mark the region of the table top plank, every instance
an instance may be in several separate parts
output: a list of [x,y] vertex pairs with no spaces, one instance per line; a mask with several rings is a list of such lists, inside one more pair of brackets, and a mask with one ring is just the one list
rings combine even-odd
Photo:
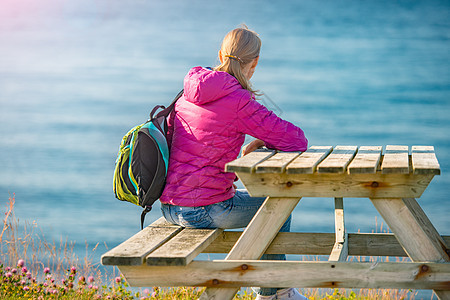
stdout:
[[347,167],[355,155],[357,150],[357,146],[336,146],[331,154],[323,161],[318,165],[317,169],[318,173],[344,173]]
[[380,161],[382,148],[381,146],[361,146],[358,151],[355,157],[348,167],[348,174],[372,174],[376,173]]
[[256,169],[256,165],[264,161],[274,155],[277,151],[268,150],[270,151],[264,150],[257,150],[226,164],[225,169],[226,172],[242,172],[251,173]]
[[429,174],[440,175],[440,166],[436,157],[435,152],[433,146],[412,146],[412,166],[414,174]]
[[409,174],[409,161],[408,146],[391,145],[387,145],[386,148],[381,168],[383,174]]
[[289,163],[300,155],[300,152],[279,152],[264,161],[256,166],[256,173],[282,173],[284,172],[286,167]]
[[286,168],[286,174],[310,174],[314,173],[317,166],[321,161],[327,157],[332,150],[332,146],[311,146],[307,151],[302,153],[302,154],[291,162]]

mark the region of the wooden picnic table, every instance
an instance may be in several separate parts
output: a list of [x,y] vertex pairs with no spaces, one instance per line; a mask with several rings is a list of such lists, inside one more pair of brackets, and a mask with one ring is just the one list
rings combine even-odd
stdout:
[[[303,153],[268,151],[256,151],[227,164],[226,171],[235,172],[252,196],[269,196],[242,234],[218,229],[184,229],[179,226],[166,224],[159,220],[102,257],[102,264],[117,265],[131,286],[207,286],[201,299],[231,299],[241,286],[284,287],[433,289],[440,299],[450,299],[449,236],[441,237],[415,199],[420,197],[435,175],[440,175],[440,167],[432,146],[413,146],[410,154],[408,146],[386,146],[383,152],[382,146],[313,146]],[[335,201],[335,232],[332,236],[326,233],[277,233],[302,197],[332,197]],[[363,234],[347,233],[344,226],[343,198],[369,198],[394,234]],[[257,260],[265,253],[308,254],[329,254],[329,261],[263,261]],[[348,255],[378,256],[408,256],[413,262],[347,262]],[[208,261],[193,260],[201,252],[215,253],[220,252],[228,253],[225,259]]]

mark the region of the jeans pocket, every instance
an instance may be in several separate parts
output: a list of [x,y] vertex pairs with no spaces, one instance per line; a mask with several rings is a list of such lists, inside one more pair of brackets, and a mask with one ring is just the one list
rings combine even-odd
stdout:
[[208,228],[212,222],[211,218],[204,207],[178,207],[176,214],[180,225],[185,227],[192,228]]
[[173,219],[171,215],[171,205],[161,203],[161,211],[163,216],[169,223],[176,224],[176,223]]

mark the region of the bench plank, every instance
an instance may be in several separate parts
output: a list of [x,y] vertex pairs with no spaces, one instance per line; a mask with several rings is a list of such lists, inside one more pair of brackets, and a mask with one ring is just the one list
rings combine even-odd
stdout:
[[311,146],[308,150],[292,161],[286,168],[286,173],[291,174],[310,174],[314,173],[317,166],[332,150],[332,146]]
[[383,174],[409,174],[409,163],[408,146],[387,145],[381,168]]
[[301,154],[298,152],[281,152],[283,153],[278,153],[269,158],[256,166],[256,173],[282,173],[284,172],[287,165],[293,160]]
[[414,174],[429,174],[440,175],[440,166],[436,157],[435,152],[433,146],[412,146],[412,166]]
[[105,253],[101,259],[103,265],[139,265],[143,264],[146,256],[150,253],[169,240],[179,232],[182,230],[182,227],[174,225],[170,226],[165,226],[161,224],[165,223],[160,219],[155,222],[155,226],[150,225],[145,228],[121,244]]
[[317,169],[319,173],[344,173],[347,167],[355,155],[357,150],[357,146],[336,146],[333,151],[323,162],[318,165]]
[[257,164],[262,162],[274,155],[276,151],[254,151],[233,161],[226,164],[225,169],[226,172],[241,172],[252,173],[254,170]]
[[169,241],[147,256],[146,261],[147,265],[158,266],[184,266],[188,264],[222,233],[223,229],[198,229],[186,228]]
[[371,174],[376,173],[381,156],[382,146],[361,146],[358,152],[353,160],[348,167],[348,174],[366,174],[370,173]]

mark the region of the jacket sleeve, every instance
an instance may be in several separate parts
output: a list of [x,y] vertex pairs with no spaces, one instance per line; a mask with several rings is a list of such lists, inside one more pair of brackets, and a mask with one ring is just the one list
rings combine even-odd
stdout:
[[308,142],[304,134],[303,130],[289,122],[282,119],[252,98],[249,99],[244,96],[240,101],[237,114],[238,130],[264,141],[266,146],[271,149],[275,149],[283,151],[306,151]]

